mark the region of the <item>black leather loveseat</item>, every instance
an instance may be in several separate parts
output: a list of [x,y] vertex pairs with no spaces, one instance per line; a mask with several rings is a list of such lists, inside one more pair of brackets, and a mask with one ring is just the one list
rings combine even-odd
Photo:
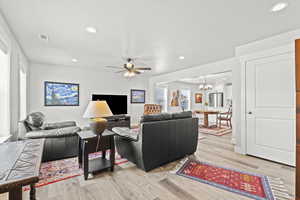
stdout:
[[148,171],[170,162],[177,160],[186,156],[192,154],[196,151],[198,142],[198,118],[192,118],[192,112],[182,112],[182,113],[146,115],[142,117],[139,131],[134,131],[124,128],[115,128],[112,130],[120,136],[115,137],[117,150],[119,154],[123,157],[136,164],[138,168]]
[[45,117],[41,112],[36,112],[28,115],[26,119],[19,122],[18,127],[18,140],[31,139],[35,139],[44,138],[45,140],[42,161],[44,162],[72,157],[76,157],[78,154],[78,137],[77,132],[79,132],[80,128],[76,126],[76,122],[72,121],[59,122],[53,123],[45,123]]

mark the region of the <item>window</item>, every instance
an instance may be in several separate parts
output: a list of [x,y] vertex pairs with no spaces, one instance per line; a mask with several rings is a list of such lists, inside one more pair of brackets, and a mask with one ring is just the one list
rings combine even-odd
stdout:
[[168,92],[167,88],[162,88],[158,87],[156,88],[155,89],[155,104],[158,104],[162,106],[162,112],[167,112],[168,103],[167,98],[167,90]]
[[19,77],[19,84],[20,100],[19,104],[20,108],[20,114],[19,116],[20,120],[24,120],[26,118],[27,112],[27,76],[26,71],[24,66],[20,61],[19,66],[20,66]]
[[6,136],[10,135],[10,105],[9,101],[10,93],[9,94],[10,73],[9,56],[7,50],[1,41],[0,42],[0,137],[2,136]]

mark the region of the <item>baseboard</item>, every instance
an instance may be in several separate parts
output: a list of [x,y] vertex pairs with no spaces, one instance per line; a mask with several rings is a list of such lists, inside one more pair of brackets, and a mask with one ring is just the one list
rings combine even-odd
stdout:
[[11,136],[11,135],[7,136],[1,136],[0,139],[0,144],[3,143],[4,143],[10,140]]
[[241,147],[237,146],[235,146],[234,149],[235,152],[241,154],[245,155],[246,154],[242,149]]
[[234,145],[236,144],[236,139],[234,138],[231,139],[231,144],[235,144]]

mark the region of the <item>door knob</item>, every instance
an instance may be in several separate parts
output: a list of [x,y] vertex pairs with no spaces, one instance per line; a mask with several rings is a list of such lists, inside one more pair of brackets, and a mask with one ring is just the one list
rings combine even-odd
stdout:
[[252,114],[251,110],[250,112],[249,110],[248,114]]

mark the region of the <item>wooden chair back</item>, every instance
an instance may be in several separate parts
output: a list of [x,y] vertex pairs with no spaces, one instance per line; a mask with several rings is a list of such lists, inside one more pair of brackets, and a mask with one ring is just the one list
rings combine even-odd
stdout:
[[161,105],[155,104],[145,104],[144,107],[144,115],[153,114],[157,114],[161,113]]

